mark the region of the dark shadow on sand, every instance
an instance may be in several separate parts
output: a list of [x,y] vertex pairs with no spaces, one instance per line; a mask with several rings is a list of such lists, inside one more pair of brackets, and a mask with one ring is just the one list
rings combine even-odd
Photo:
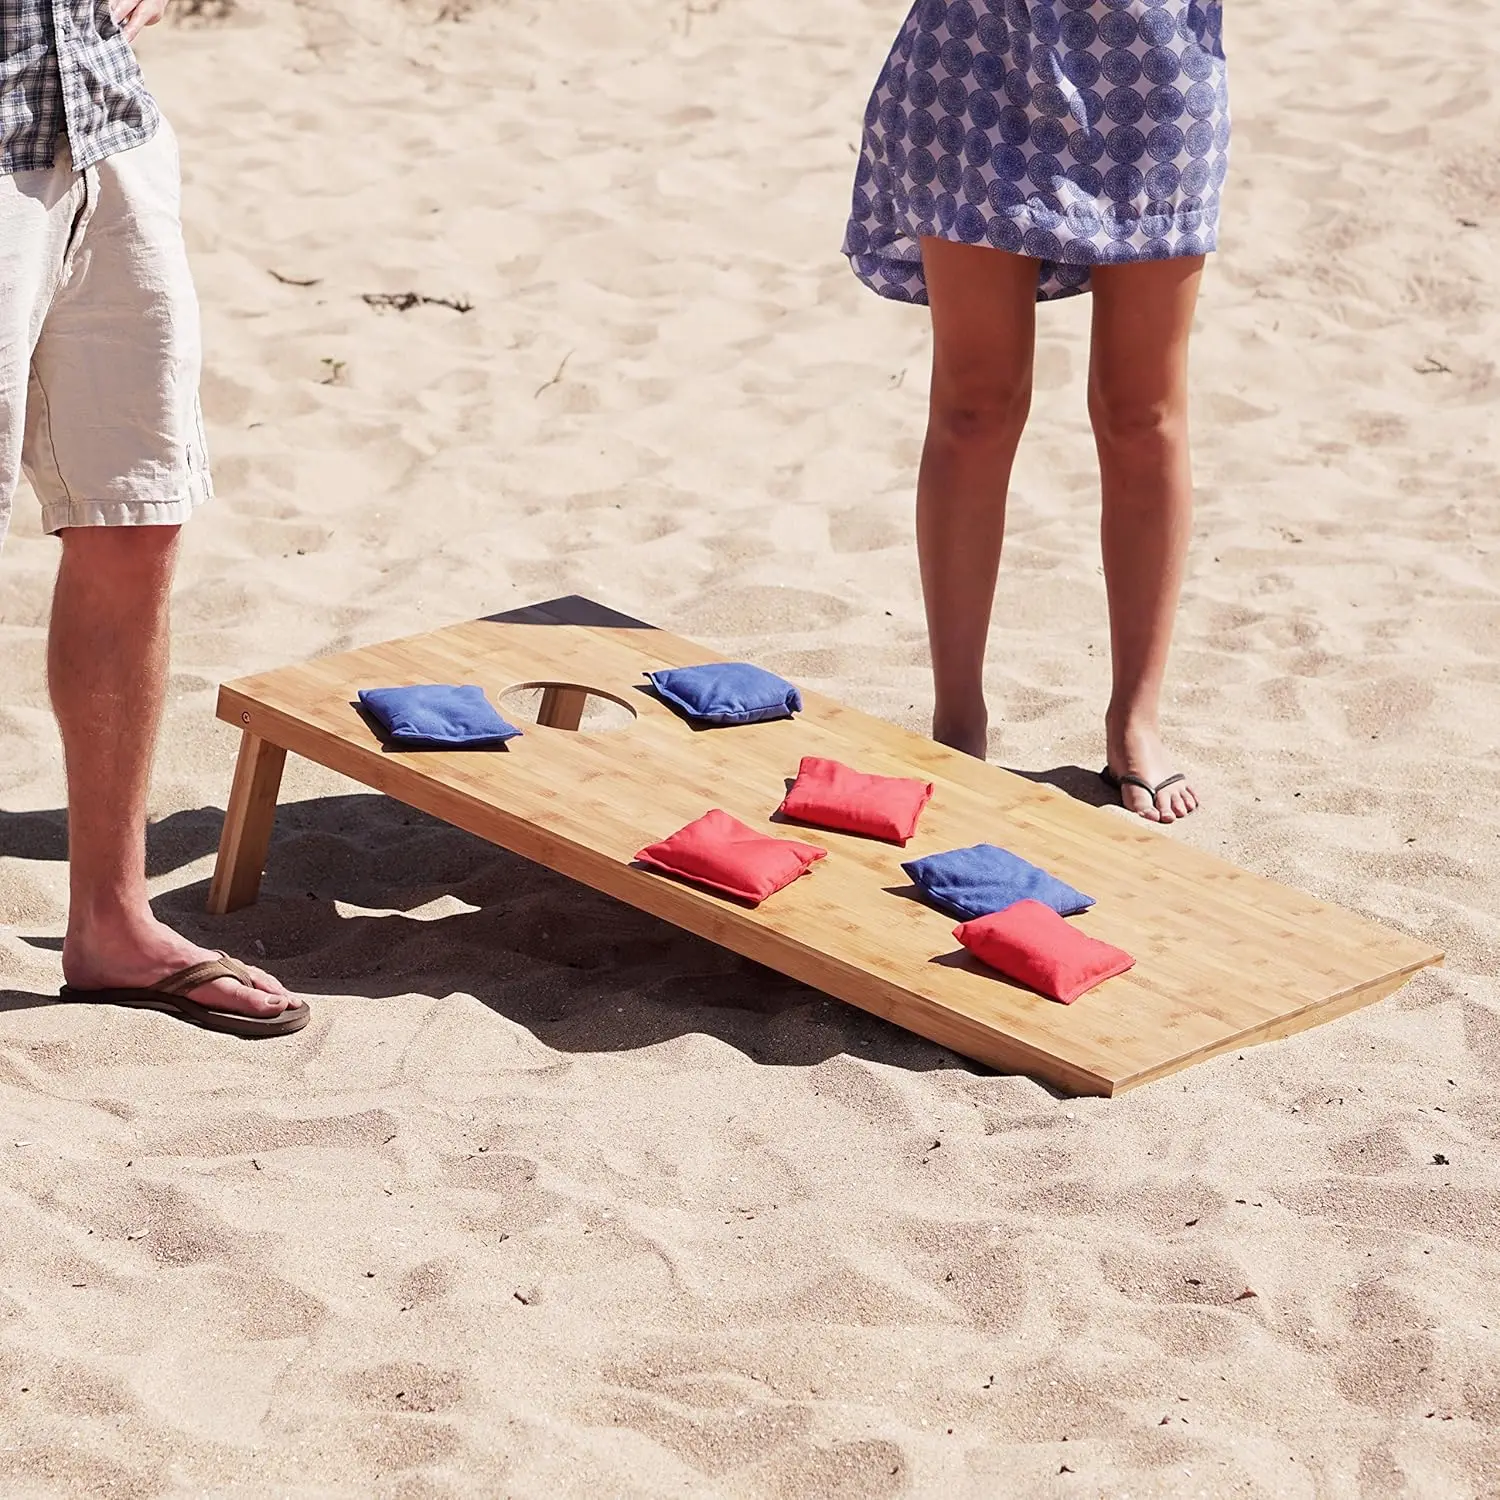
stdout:
[[485,617],[486,621],[503,624],[567,625],[597,628],[618,628],[652,630],[656,627],[577,595],[569,595]]
[[[194,941],[263,965],[316,1005],[319,994],[360,996],[393,1003],[410,994],[470,994],[559,1052],[598,1053],[651,1047],[693,1034],[713,1037],[765,1066],[811,1067],[844,1054],[914,1072],[948,1071],[995,1077],[992,1070],[381,795],[362,792],[284,804],[279,811],[259,902],[221,919],[205,913],[206,879],[165,891],[154,903],[159,916]],[[152,873],[165,875],[215,850],[223,810],[206,808],[175,813],[152,827],[149,842]],[[0,814],[0,851],[22,857],[63,859],[65,852],[63,813]],[[0,1013],[62,1003],[52,995],[0,990]],[[474,909],[428,918],[404,916],[446,896]],[[55,952],[56,938],[23,936],[21,940]],[[341,914],[335,903],[369,908],[381,915]]]
[[[153,879],[164,876],[216,851],[223,819],[222,808],[183,809],[147,826],[147,875]],[[67,816],[64,808],[20,812],[0,811],[0,857],[61,862],[67,860]]]
[[0,990],[0,1013],[54,1006],[63,1004],[56,993],[41,993],[13,990]]
[[1035,771],[1009,766],[1004,768],[1013,774],[1037,784],[1050,786],[1076,800],[1094,807],[1114,806],[1119,804],[1119,795],[1105,785],[1097,771],[1074,765],[1065,765],[1045,770]]

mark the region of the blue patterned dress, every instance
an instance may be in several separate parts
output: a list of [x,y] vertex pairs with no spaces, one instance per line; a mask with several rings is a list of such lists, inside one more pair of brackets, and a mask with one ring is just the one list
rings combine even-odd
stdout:
[[1216,248],[1220,192],[1226,175],[1230,128],[1221,0],[916,0],[870,96],[844,248],[858,277],[885,298],[926,303],[919,239],[929,236],[990,247],[1040,259],[1039,301],[1087,291],[1091,266],[1200,255]]

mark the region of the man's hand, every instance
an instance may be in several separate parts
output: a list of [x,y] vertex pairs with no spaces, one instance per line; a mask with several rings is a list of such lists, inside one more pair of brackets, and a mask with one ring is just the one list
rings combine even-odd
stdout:
[[167,9],[169,0],[111,0],[111,14],[117,25],[121,26],[128,40],[133,42],[145,27],[155,24],[161,20]]

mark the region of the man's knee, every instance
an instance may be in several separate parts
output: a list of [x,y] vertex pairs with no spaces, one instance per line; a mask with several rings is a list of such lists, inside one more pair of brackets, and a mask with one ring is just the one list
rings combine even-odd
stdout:
[[91,526],[66,528],[58,533],[63,548],[58,587],[68,590],[82,589],[101,602],[111,596],[126,599],[164,599],[170,588],[176,563],[180,525],[161,526]]
[[175,559],[181,528],[179,524],[158,526],[85,526],[64,528],[58,533],[66,559],[77,561],[86,561],[111,570],[157,570],[171,567]]

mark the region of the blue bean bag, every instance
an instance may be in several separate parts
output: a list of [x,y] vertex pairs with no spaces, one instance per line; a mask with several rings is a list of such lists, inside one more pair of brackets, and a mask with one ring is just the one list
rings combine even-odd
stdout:
[[387,744],[400,749],[478,749],[498,746],[521,734],[520,730],[502,718],[489,702],[482,688],[472,685],[425,685],[359,690],[359,702],[383,729]]
[[929,856],[902,864],[902,868],[934,906],[961,919],[970,920],[1005,910],[1021,900],[1036,900],[1062,916],[1074,915],[1094,905],[1093,899],[1005,849],[988,843]]
[[661,670],[646,674],[660,697],[686,718],[695,723],[721,726],[742,725],[791,717],[802,709],[801,693],[793,684],[766,670],[747,663],[734,662]]

